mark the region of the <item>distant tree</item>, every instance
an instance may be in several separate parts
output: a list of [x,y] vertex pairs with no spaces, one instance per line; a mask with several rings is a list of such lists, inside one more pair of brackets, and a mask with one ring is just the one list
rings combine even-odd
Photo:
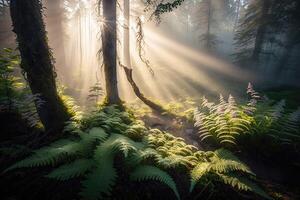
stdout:
[[[208,51],[209,52],[213,52],[213,50],[215,50],[218,41],[217,36],[214,32],[215,30],[219,28],[217,21],[216,19],[215,21],[217,11],[215,13],[216,8],[215,8],[213,0],[204,0],[200,1],[197,1],[194,6],[194,10],[193,15],[193,24],[195,28],[199,33],[199,40],[204,49]],[[221,15],[221,10],[219,10],[219,14]],[[218,6],[222,7],[222,4]],[[217,3],[221,4],[219,1]]]
[[200,41],[204,43],[206,50],[211,51],[215,48],[217,40],[216,35],[212,33],[213,14],[213,10],[212,1],[210,0],[203,0],[201,3],[201,9],[200,13],[203,13],[202,20],[202,24],[203,22],[206,26],[206,29],[204,33],[200,36]]
[[40,98],[44,101],[43,105],[37,107],[38,114],[46,130],[51,133],[58,133],[63,128],[64,124],[70,117],[65,106],[64,105],[57,92],[54,67],[52,60],[52,56],[47,42],[47,38],[44,23],[42,17],[42,5],[40,0],[10,0],[10,11],[13,24],[13,31],[16,32],[18,45],[21,56],[21,66],[25,73],[25,77],[27,80],[33,94],[39,94]]
[[236,55],[237,61],[246,61],[247,64],[250,60],[256,64],[258,64],[261,53],[263,53],[263,46],[266,40],[268,27],[270,23],[271,18],[270,11],[272,4],[272,0],[255,0],[251,1],[246,5],[245,14],[240,18],[240,22],[237,28],[235,35],[235,43],[237,51],[235,55]]
[[276,0],[276,5],[274,9],[276,10],[276,14],[277,24],[275,25],[282,24],[280,26],[280,30],[284,35],[284,39],[279,43],[282,48],[282,52],[275,67],[275,73],[278,74],[282,73],[288,64],[288,62],[293,54],[294,49],[300,44],[300,2],[297,0]]

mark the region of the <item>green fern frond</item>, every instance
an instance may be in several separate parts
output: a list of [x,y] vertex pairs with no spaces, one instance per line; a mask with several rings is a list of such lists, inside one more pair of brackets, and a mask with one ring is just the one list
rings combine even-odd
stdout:
[[100,140],[98,141],[103,142],[106,138],[107,140],[108,135],[103,129],[98,127],[95,127],[90,130],[89,131],[88,133],[84,133],[84,132],[79,134],[80,138],[81,138],[83,143],[85,143],[85,145],[95,142],[96,140]]
[[136,181],[153,180],[158,181],[165,184],[166,185],[173,191],[177,198],[178,199],[180,199],[180,196],[176,186],[176,184],[171,176],[164,171],[158,168],[153,166],[143,165],[144,166],[140,166],[133,171],[130,176],[131,180]]
[[181,166],[190,167],[196,164],[196,163],[190,160],[183,156],[176,155],[172,155],[167,157],[159,159],[157,162],[160,166],[167,169],[170,168],[177,168],[175,167]]
[[217,173],[217,174],[224,183],[229,185],[240,190],[245,191],[250,191],[255,193],[267,199],[272,199],[270,196],[257,185],[244,177],[239,176],[235,175],[226,175]]
[[210,169],[218,173],[226,173],[234,171],[239,171],[254,175],[255,175],[247,166],[240,162],[230,160],[218,159],[214,161],[213,160],[213,164],[211,164],[211,168]]
[[117,174],[116,170],[113,165],[114,153],[110,151],[105,152],[107,153],[102,153],[101,157],[97,162],[97,166],[92,172],[87,175],[84,181],[82,181],[82,186],[83,188],[80,194],[84,199],[93,200],[101,199],[104,196],[102,195],[106,195],[110,196],[112,189],[115,184],[117,178]]
[[94,161],[90,159],[78,159],[71,163],[63,165],[57,168],[47,175],[46,177],[55,179],[61,181],[69,180],[70,179],[76,177],[82,176],[83,175],[90,169],[95,165]]
[[190,192],[192,192],[194,188],[197,183],[205,174],[209,172],[210,168],[210,163],[204,162],[197,164],[194,168],[193,170],[192,168],[190,175],[191,177]]
[[63,139],[51,144],[49,147],[45,147],[35,151],[33,155],[25,159],[18,162],[12,166],[7,169],[6,171],[18,168],[29,167],[37,167],[50,165],[54,165],[65,158],[70,156],[74,156],[78,153],[80,149],[80,145],[78,142],[70,140],[64,139]]

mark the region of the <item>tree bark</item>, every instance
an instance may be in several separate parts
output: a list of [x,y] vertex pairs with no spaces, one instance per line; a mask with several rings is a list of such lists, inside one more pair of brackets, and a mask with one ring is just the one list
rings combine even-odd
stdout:
[[103,53],[104,71],[105,76],[106,94],[106,100],[108,105],[115,104],[121,104],[121,102],[118,91],[117,78],[117,65],[116,61],[117,51],[116,45],[117,40],[116,35],[117,35],[116,28],[116,0],[102,0],[103,11],[104,23],[101,29],[102,34],[102,49]]
[[37,110],[42,123],[48,133],[59,133],[62,129],[65,123],[70,117],[62,101],[58,95],[56,87],[54,67],[53,65],[51,52],[48,45],[44,23],[42,17],[42,3],[38,0],[11,0],[10,5],[11,16],[13,24],[13,31],[16,32],[18,45],[21,56],[21,67],[26,74],[26,78],[33,94],[40,94],[40,98],[45,102],[41,106],[37,106]]

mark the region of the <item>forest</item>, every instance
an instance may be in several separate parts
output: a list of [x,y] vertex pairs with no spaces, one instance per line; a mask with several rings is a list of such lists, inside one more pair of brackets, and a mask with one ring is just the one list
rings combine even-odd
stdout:
[[296,200],[300,198],[300,0],[0,0],[0,192],[0,200],[96,200],[107,199],[122,200],[246,200]]

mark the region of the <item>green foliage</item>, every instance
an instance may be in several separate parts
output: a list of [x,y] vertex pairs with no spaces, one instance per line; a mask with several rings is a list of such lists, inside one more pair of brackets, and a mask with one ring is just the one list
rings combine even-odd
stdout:
[[166,2],[166,3],[162,1],[152,0],[146,0],[145,5],[146,3],[146,7],[145,10],[147,11],[152,9],[155,11],[151,14],[154,16],[159,23],[160,21],[160,16],[164,13],[171,12],[175,9],[179,7],[184,1],[185,0],[174,0],[170,2]]
[[249,130],[252,118],[245,114],[241,108],[237,106],[234,98],[230,95],[226,102],[221,94],[219,104],[214,104],[209,102],[204,96],[200,107],[195,110],[194,115],[195,123],[195,127],[198,127],[199,133],[202,140],[211,139],[218,144],[222,144],[226,145],[231,144],[236,144],[235,139],[237,135],[243,134]]
[[255,175],[251,170],[236,157],[228,151],[224,149],[220,149],[210,153],[208,151],[208,161],[197,164],[191,172],[191,177],[192,181],[190,191],[192,191],[195,186],[201,179],[206,179],[204,178],[212,174],[211,179],[215,179],[216,181],[220,181],[242,191],[251,191],[263,197],[268,198],[268,195],[253,182],[253,178]]
[[98,103],[100,97],[104,95],[103,89],[101,84],[100,82],[96,82],[94,86],[93,84],[92,88],[91,86],[89,90],[88,100],[93,101],[95,101],[95,103]]
[[82,113],[81,113],[79,108],[76,104],[74,99],[70,96],[65,93],[65,89],[67,89],[63,86],[60,86],[58,89],[58,94],[63,103],[66,108],[68,113],[71,115],[74,120],[80,120],[82,117]]
[[[178,199],[180,199],[180,195],[177,188],[177,180],[173,177],[175,172],[183,176],[191,177],[191,192],[198,182],[204,183],[211,181],[228,184],[241,190],[256,192],[262,196],[257,190],[258,187],[251,181],[254,176],[250,169],[229,152],[223,149],[213,152],[203,152],[191,145],[187,145],[182,138],[178,138],[157,129],[147,130],[142,123],[134,119],[129,113],[120,110],[113,106],[103,108],[83,119],[79,125],[77,122],[69,122],[64,130],[70,134],[67,138],[58,140],[46,147],[36,150],[32,155],[8,168],[7,171],[19,168],[30,167],[52,166],[53,170],[46,177],[60,181],[66,181],[75,178],[80,178],[82,187],[80,194],[83,199],[100,199],[114,196],[113,192],[116,184],[123,180],[124,177],[129,177],[131,181],[130,184],[147,180],[156,181],[169,187]],[[236,179],[233,179],[239,175],[252,184],[244,184]],[[120,169],[127,169],[125,174],[119,174]],[[210,177],[210,179],[204,179],[201,177]],[[176,170],[171,174],[170,170]]]
[[176,184],[171,176],[162,170],[156,167],[152,166],[142,165],[135,169],[135,171],[133,171],[130,178],[134,181],[154,180],[155,180],[163,183],[172,189],[178,200],[180,198],[176,185]]
[[[182,166],[189,172],[191,180],[190,189],[191,193],[198,182],[207,183],[210,181],[216,181],[231,185],[232,187],[242,191],[251,191],[265,198],[269,198],[267,194],[259,187],[254,182],[255,174],[233,154],[227,150],[223,149],[216,150],[215,152],[206,152],[198,151],[197,148],[191,145],[186,145],[182,139],[173,136],[167,133],[163,133],[158,130],[152,130],[152,134],[148,135],[147,139],[149,145],[153,149],[147,149],[142,153],[143,158],[148,158],[153,157],[158,166],[167,169]],[[236,178],[237,177],[241,177],[241,182]],[[155,148],[158,151],[154,151]]]
[[20,114],[23,119],[32,127],[36,126],[41,124],[40,123],[36,110],[36,106],[41,106],[43,103],[38,94],[34,95],[31,94],[30,89],[26,86],[24,81],[16,75],[21,72],[19,72],[17,66],[20,64],[19,57],[16,52],[11,49],[4,48],[0,53],[0,112],[9,113],[16,113]]
[[195,126],[198,127],[199,133],[202,140],[209,140],[218,145],[225,146],[229,144],[229,146],[235,145],[237,140],[245,135],[253,137],[261,136],[269,138],[269,140],[273,140],[274,143],[294,145],[298,148],[299,143],[300,129],[300,113],[299,108],[295,111],[289,112],[291,111],[285,109],[285,101],[283,100],[275,103],[266,97],[261,97],[253,88],[250,83],[247,90],[249,97],[249,101],[246,105],[242,104],[238,105],[230,94],[228,101],[225,101],[221,95],[219,104],[210,103],[206,98],[202,98],[202,104],[195,111],[194,117],[195,121]]

